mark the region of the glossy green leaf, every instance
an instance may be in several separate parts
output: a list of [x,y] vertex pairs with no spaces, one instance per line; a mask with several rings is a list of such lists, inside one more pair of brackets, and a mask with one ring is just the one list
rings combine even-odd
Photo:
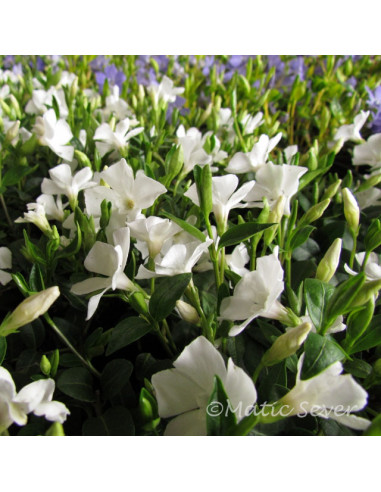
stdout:
[[267,229],[275,224],[263,223],[262,224],[255,222],[247,222],[245,223],[230,227],[221,237],[218,246],[220,248],[238,244],[248,239],[254,235]]
[[132,373],[133,367],[132,363],[130,361],[123,359],[115,359],[107,364],[102,372],[100,380],[101,384],[102,392],[104,398],[109,399],[117,395],[127,383]]
[[312,232],[316,228],[313,226],[308,225],[300,229],[298,229],[292,234],[289,243],[290,252],[291,251],[299,247],[306,242]]
[[179,275],[163,278],[157,284],[155,290],[151,297],[149,304],[149,310],[151,315],[156,321],[160,321],[167,317],[174,309],[177,301],[182,296],[192,277],[192,273],[184,273]]
[[152,330],[152,326],[144,320],[138,317],[131,317],[125,319],[118,323],[112,331],[111,338],[107,346],[106,355],[108,356],[138,340],[144,336]]
[[317,279],[306,278],[304,282],[304,295],[308,313],[316,329],[319,330],[323,326],[324,314],[327,304],[335,289],[332,285],[323,282]]
[[82,367],[66,369],[60,376],[57,381],[57,387],[65,394],[75,399],[86,402],[93,402],[96,400],[93,386],[93,379],[88,370]]
[[313,377],[317,375],[334,363],[341,360],[345,357],[345,353],[338,344],[329,338],[320,335],[316,333],[310,333],[304,345],[305,355],[301,375],[301,379],[305,380]]

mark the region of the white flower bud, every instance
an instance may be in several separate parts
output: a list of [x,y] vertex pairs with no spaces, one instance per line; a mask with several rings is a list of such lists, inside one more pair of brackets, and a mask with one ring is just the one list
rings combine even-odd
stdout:
[[200,320],[200,318],[195,308],[189,304],[183,301],[179,300],[176,303],[176,307],[181,318],[186,321],[193,324],[198,324]]
[[359,225],[359,221],[360,211],[358,204],[355,198],[351,192],[348,188],[343,188],[342,192],[344,203],[344,214],[348,224],[351,230],[356,231]]
[[342,243],[342,239],[337,238],[331,245],[322,259],[319,264],[316,273],[316,278],[324,282],[329,282],[335,273],[339,263],[341,253]]
[[5,336],[16,331],[19,328],[33,321],[46,312],[59,296],[60,292],[58,287],[54,286],[31,296],[22,301],[12,313],[5,319],[0,327],[0,336]]

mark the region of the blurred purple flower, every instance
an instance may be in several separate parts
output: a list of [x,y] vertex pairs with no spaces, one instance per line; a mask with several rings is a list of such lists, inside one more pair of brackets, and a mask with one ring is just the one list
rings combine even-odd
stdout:
[[381,132],[381,85],[377,86],[372,93],[369,87],[365,87],[369,97],[367,101],[370,110],[371,110],[373,117],[371,124],[370,129],[372,133],[377,133]]

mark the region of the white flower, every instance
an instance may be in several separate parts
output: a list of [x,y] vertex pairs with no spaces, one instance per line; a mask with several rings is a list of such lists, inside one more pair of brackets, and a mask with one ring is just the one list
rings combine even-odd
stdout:
[[[381,266],[379,263],[379,257],[375,252],[371,252],[365,266],[364,271],[366,278],[366,282],[369,282],[381,279]],[[356,262],[361,266],[363,263],[365,256],[366,252],[360,252],[355,255]],[[351,275],[357,275],[358,273],[354,271],[346,264],[344,266],[345,271]]]
[[150,217],[136,220],[128,223],[132,236],[140,241],[147,243],[149,254],[151,258],[155,258],[157,254],[161,251],[164,242],[175,234],[182,230],[178,225],[168,219],[164,219],[150,215]]
[[43,205],[47,219],[51,219],[56,220],[62,222],[65,217],[64,209],[68,204],[68,202],[63,206],[61,196],[57,196],[56,201],[52,195],[42,194],[37,198],[36,203]]
[[109,188],[103,186],[97,187],[89,193],[85,193],[86,207],[89,212],[98,206],[91,202],[95,200],[101,203],[104,198],[112,202],[113,207],[121,214],[125,214],[129,221],[135,220],[142,210],[151,206],[159,196],[167,191],[163,185],[155,180],[146,176],[142,170],[138,170],[135,179],[132,168],[127,163],[125,159],[121,159],[106,170],[100,173],[100,177],[111,187]]
[[128,117],[132,117],[132,113],[127,103],[127,102],[120,98],[119,89],[118,85],[114,85],[111,89],[111,94],[106,97],[106,102],[105,106],[101,111],[102,116],[104,120],[108,120],[113,113],[118,120],[122,120]]
[[245,200],[249,202],[249,207],[263,207],[263,197],[267,197],[270,207],[274,205],[280,196],[284,196],[285,198],[283,214],[290,215],[290,203],[291,197],[297,193],[299,184],[299,178],[309,170],[305,167],[289,165],[285,164],[281,165],[276,165],[269,162],[259,169],[256,174],[256,184],[250,193],[246,196]]
[[242,277],[250,271],[244,266],[249,262],[250,258],[247,249],[244,243],[240,243],[240,244],[236,246],[231,254],[226,255],[225,259],[227,264],[232,271],[236,273]]
[[47,110],[42,117],[40,116],[36,118],[36,122],[33,128],[33,130],[38,137],[41,145],[46,145],[55,153],[60,157],[68,161],[73,160],[74,151],[74,147],[67,145],[73,137],[70,127],[64,119],[60,119],[57,121],[56,115],[54,109]]
[[155,271],[148,270],[142,264],[139,269],[135,279],[147,279],[155,277],[168,276],[172,276],[184,273],[190,273],[197,262],[213,241],[212,239],[208,239],[204,242],[194,241],[184,244],[173,244],[164,254],[160,254],[155,257]]
[[263,118],[263,114],[262,112],[258,112],[255,116],[251,116],[250,114],[245,115],[241,120],[241,123],[243,127],[243,133],[244,135],[251,134],[253,133],[255,129],[259,127],[264,122]]
[[64,163],[57,166],[49,170],[50,179],[46,178],[45,177],[41,185],[41,190],[43,194],[52,195],[58,195],[62,194],[68,197],[71,206],[75,206],[79,191],[95,186],[97,184],[91,180],[93,175],[92,169],[85,167],[79,171],[73,176],[70,166]]
[[202,146],[204,147],[205,143],[209,137],[213,145],[213,147],[209,152],[209,154],[212,158],[212,162],[218,163],[224,160],[228,155],[226,151],[220,150],[220,148],[221,144],[219,139],[214,135],[212,131],[208,131],[210,132],[205,133],[202,139]]
[[366,419],[351,415],[351,412],[355,412],[364,408],[367,403],[367,393],[354,379],[351,375],[341,375],[343,368],[341,362],[336,362],[317,375],[307,380],[301,380],[300,377],[304,357],[304,353],[299,359],[297,376],[295,386],[277,403],[284,407],[284,413],[286,413],[286,405],[288,416],[297,415],[304,416],[308,413],[328,419],[333,419],[347,426],[357,430],[364,430],[369,426],[370,422]]
[[361,210],[368,208],[368,207],[381,205],[381,189],[373,187],[356,193],[355,197]]
[[150,92],[156,106],[160,100],[166,103],[170,103],[175,101],[177,96],[183,93],[185,89],[183,88],[175,88],[171,79],[164,75],[162,80],[160,84],[158,85],[153,84],[148,87],[148,92]]
[[1,285],[5,285],[11,281],[12,279],[11,275],[7,272],[5,272],[1,269],[8,269],[12,268],[12,254],[10,250],[6,247],[0,247],[0,283]]
[[[235,191],[239,183],[238,177],[232,174],[227,174],[229,175],[214,177],[212,179],[212,192],[213,212],[216,218],[218,224],[226,225],[230,210],[234,208],[243,208],[247,207],[247,203],[241,203],[253,188],[255,184],[255,181],[250,181],[244,184],[236,191]],[[196,184],[193,184],[184,195],[191,199],[196,205],[200,205]]]
[[258,171],[262,167],[266,165],[269,154],[279,142],[283,134],[279,133],[271,139],[266,135],[261,135],[257,143],[253,147],[251,151],[247,153],[240,152],[236,153],[230,161],[226,169],[227,172],[232,172],[236,174],[240,174],[248,172]]
[[370,165],[373,171],[381,168],[381,133],[376,133],[378,134],[371,135],[365,143],[358,145],[354,147],[353,155],[353,159],[352,161],[353,165]]
[[54,286],[34,294],[28,297],[21,302],[8,317],[5,318],[0,327],[0,336],[5,336],[16,331],[19,328],[33,321],[46,312],[57,299],[60,294],[58,286]]
[[235,320],[245,320],[242,324],[233,326],[228,334],[231,336],[235,336],[242,332],[249,323],[254,319],[259,316],[275,319],[282,319],[287,317],[287,311],[277,300],[284,289],[283,277],[284,273],[281,265],[278,259],[278,247],[275,247],[273,254],[264,257],[258,258],[256,269],[244,275],[236,285],[233,296],[222,299],[220,311],[220,319]]
[[360,215],[360,210],[357,202],[353,194],[347,187],[342,190],[343,203],[344,207],[344,214],[348,224],[350,228],[354,231],[356,231],[359,225]]
[[55,98],[58,105],[60,117],[66,119],[69,113],[65,98],[65,92],[61,89],[57,90],[55,87],[51,87],[48,91],[42,90],[43,89],[34,90],[32,94],[32,98],[28,102],[25,108],[25,112],[28,114],[44,114],[48,110],[48,106],[51,107],[53,106],[53,97]]
[[95,291],[102,290],[101,292],[91,297],[88,306],[87,320],[91,318],[97,308],[102,296],[110,289],[133,290],[134,288],[133,284],[124,273],[130,247],[130,233],[129,228],[125,227],[114,232],[113,236],[114,240],[114,246],[110,244],[104,243],[97,241],[89,252],[85,260],[84,265],[87,270],[91,272],[103,275],[105,277],[95,277],[89,278],[72,286],[71,290],[74,294],[81,295],[90,293]]
[[360,131],[368,117],[370,113],[369,111],[361,111],[354,119],[354,124],[343,125],[338,129],[333,137],[334,141],[339,141],[340,139],[343,143],[350,140],[354,142],[363,140],[360,134]]
[[229,143],[233,145],[235,137],[234,124],[234,119],[232,116],[232,112],[230,108],[220,108],[217,119],[217,123],[219,130],[219,135],[224,136],[224,133],[226,133],[226,138]]
[[296,145],[292,145],[287,147],[283,150],[284,156],[285,154],[286,162],[287,164],[291,164],[292,159],[295,154],[297,154],[298,150],[298,146]]
[[15,223],[32,223],[38,227],[42,232],[49,235],[51,228],[49,223],[46,217],[45,208],[43,204],[39,203],[28,203],[27,206],[28,212],[24,212],[23,218],[19,217],[19,218],[15,220]]
[[236,366],[230,357],[226,368],[223,358],[216,348],[204,337],[200,336],[185,348],[173,364],[175,368],[158,372],[152,376],[152,383],[158,403],[159,417],[166,418],[175,417],[169,422],[164,435],[207,435],[206,422],[207,408],[214,384],[214,376],[218,376],[221,380],[228,396],[233,410],[237,408],[236,415],[238,421],[242,419],[246,410],[251,408],[256,401],[257,395],[253,381],[242,369]]
[[38,416],[44,416],[48,420],[63,423],[70,413],[66,406],[60,402],[52,400],[55,387],[55,382],[51,379],[39,380],[27,385],[17,394],[15,385],[11,375],[5,368],[0,367],[0,431],[7,429],[13,422],[21,426],[27,424],[27,414],[31,412]]
[[204,144],[201,132],[196,128],[191,128],[186,131],[181,124],[176,133],[178,138],[178,142],[181,146],[183,151],[184,164],[183,167],[182,174],[186,175],[197,165],[203,166],[207,164],[211,164],[213,160],[212,156],[206,153],[203,147]]
[[127,146],[130,139],[144,131],[144,127],[139,127],[129,131],[132,121],[128,118],[126,118],[117,124],[114,132],[108,123],[104,123],[99,126],[95,132],[94,139],[96,142],[96,147],[102,157],[112,150],[117,151],[112,154],[113,156],[118,155],[118,152],[123,151]]

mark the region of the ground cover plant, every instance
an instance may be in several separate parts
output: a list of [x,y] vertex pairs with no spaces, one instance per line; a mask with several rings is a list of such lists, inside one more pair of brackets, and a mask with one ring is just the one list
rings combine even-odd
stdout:
[[380,435],[381,329],[378,294],[381,287],[379,252],[381,241],[381,58],[375,56],[0,56],[0,435]]

